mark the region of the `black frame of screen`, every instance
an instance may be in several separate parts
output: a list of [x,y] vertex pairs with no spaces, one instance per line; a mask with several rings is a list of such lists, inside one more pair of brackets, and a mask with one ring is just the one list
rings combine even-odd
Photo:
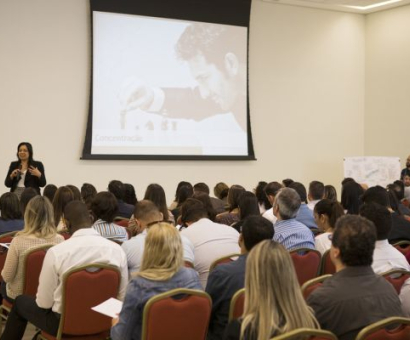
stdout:
[[92,160],[256,160],[254,151],[250,118],[249,101],[249,76],[247,87],[247,129],[248,155],[235,156],[223,155],[158,155],[120,154],[113,155],[99,154],[91,154],[92,140],[92,129],[93,109],[92,104],[93,90],[93,11],[116,13],[131,14],[144,16],[166,18],[222,24],[246,27],[248,28],[248,50],[249,48],[249,27],[251,0],[141,0],[90,0],[91,40],[91,67],[89,107],[85,140],[81,159]]

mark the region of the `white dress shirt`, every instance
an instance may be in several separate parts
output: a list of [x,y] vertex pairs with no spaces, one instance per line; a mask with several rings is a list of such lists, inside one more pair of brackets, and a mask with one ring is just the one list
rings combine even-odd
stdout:
[[61,314],[62,302],[62,278],[65,273],[75,267],[96,263],[112,265],[118,267],[121,273],[121,282],[118,297],[121,301],[124,297],[128,280],[128,275],[126,255],[119,245],[102,237],[97,231],[92,228],[87,228],[76,231],[71,238],[49,249],[45,257],[40,276],[36,301],[38,306],[45,309],[52,308],[53,311]]
[[319,235],[315,237],[315,248],[323,255],[331,246],[331,241],[329,238],[330,234],[331,235],[333,234],[329,232],[325,232],[325,233]]
[[[147,228],[139,234],[127,241],[122,244],[121,246],[125,253],[127,258],[128,268],[130,277],[132,273],[139,271],[141,265],[145,244],[145,239],[147,235]],[[195,258],[194,253],[194,247],[190,240],[186,236],[181,235],[181,239],[183,248],[183,252],[184,260],[189,262],[194,263]]]
[[207,280],[209,273],[209,269],[212,262],[221,257],[236,253],[237,254],[241,252],[238,244],[239,234],[234,228],[221,224],[215,223],[208,219],[204,218],[192,224],[181,232],[181,235],[186,236],[191,241],[194,246],[195,254],[194,268],[198,271],[201,283],[205,290]]
[[267,219],[273,223],[274,224],[276,223],[277,219],[275,215],[273,213],[273,208],[271,208],[267,210],[262,214],[262,218],[263,217]]
[[376,242],[376,244],[373,256],[373,262],[372,267],[375,273],[380,274],[384,272],[388,271],[392,269],[402,269],[410,271],[410,266],[405,257],[405,256],[390,244],[389,245],[388,240],[381,240]]

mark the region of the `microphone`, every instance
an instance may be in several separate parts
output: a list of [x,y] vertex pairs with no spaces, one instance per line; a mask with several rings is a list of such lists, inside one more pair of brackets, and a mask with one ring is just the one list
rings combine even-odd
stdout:
[[17,176],[16,175],[16,180],[19,181],[21,176],[21,172],[20,171],[22,170],[22,166],[20,163],[18,169],[19,170]]

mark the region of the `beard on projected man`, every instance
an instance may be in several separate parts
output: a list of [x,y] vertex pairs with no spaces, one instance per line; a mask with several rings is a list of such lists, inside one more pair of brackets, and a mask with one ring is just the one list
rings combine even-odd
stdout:
[[246,131],[247,109],[246,87],[247,83],[246,54],[246,36],[235,27],[208,26],[209,24],[194,23],[186,27],[176,44],[175,48],[178,59],[187,63],[190,73],[197,85],[193,88],[161,88],[148,85],[138,79],[132,79],[122,88],[121,99],[123,109],[122,114],[137,109],[145,111],[159,113],[174,118],[185,118],[199,121],[218,114],[231,113],[242,130]]

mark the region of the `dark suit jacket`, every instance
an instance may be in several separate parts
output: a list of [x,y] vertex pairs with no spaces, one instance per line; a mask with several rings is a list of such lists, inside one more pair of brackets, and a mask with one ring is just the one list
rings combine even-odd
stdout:
[[[29,171],[27,171],[25,178],[24,184],[26,188],[29,187],[36,189],[36,191],[40,193],[40,187],[44,187],[46,184],[46,179],[45,174],[44,167],[42,163],[37,161],[32,161],[30,165],[37,168],[42,174],[40,178],[35,176],[31,175]],[[20,163],[19,161],[11,162],[5,181],[5,186],[11,188],[11,193],[16,189],[19,179],[16,177],[13,179],[10,178],[10,174],[19,167]]]

